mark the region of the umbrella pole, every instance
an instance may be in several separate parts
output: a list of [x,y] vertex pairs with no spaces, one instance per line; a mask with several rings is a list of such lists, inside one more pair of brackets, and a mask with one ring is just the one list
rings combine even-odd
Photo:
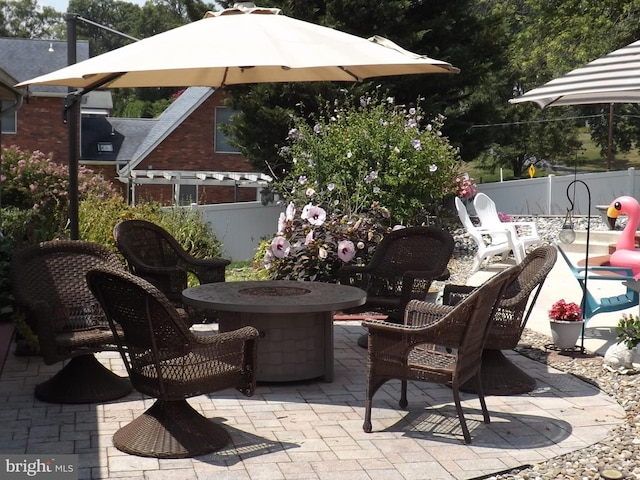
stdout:
[[[123,75],[123,73],[115,73],[79,91],[70,89],[65,101],[63,117],[64,122],[68,124],[68,148],[69,182],[68,194],[69,198],[69,218],[70,240],[79,240],[79,203],[78,180],[79,148],[78,137],[80,113],[80,106],[79,101],[83,95],[96,89]],[[66,13],[65,18],[67,25],[67,65],[74,65],[77,60],[76,50],[77,38],[77,21],[82,21],[97,27],[122,36],[131,40],[137,41],[138,39],[100,24],[93,22],[73,13]]]
[[[73,101],[69,104],[70,95],[68,95],[65,103],[65,107],[64,119],[68,126],[68,153],[69,181],[68,185],[69,207],[69,220],[70,236],[71,240],[79,240],[79,234],[78,179],[78,120],[79,110],[77,101]],[[67,65],[75,64],[77,60],[76,49],[76,40],[77,36],[76,27],[76,16],[72,14],[67,14],[65,18],[67,25]],[[73,92],[70,88],[69,92]]]

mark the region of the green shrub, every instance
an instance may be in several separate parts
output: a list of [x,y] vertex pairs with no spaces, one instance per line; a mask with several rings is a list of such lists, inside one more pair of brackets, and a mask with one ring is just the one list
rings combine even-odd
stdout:
[[[69,172],[67,165],[54,163],[50,156],[38,151],[26,151],[14,146],[2,150],[3,171],[2,194],[3,206],[23,210],[31,210],[32,214],[26,237],[35,242],[68,237],[68,220],[69,198],[68,192]],[[83,200],[89,196],[106,199],[118,195],[111,183],[106,181],[89,169],[80,166],[78,172],[78,189],[79,199]]]
[[157,203],[141,203],[135,206],[129,206],[120,196],[106,199],[90,196],[80,204],[79,229],[81,239],[98,243],[105,245],[116,251],[113,235],[113,229],[119,221],[131,219],[143,219],[161,226],[171,234],[183,247],[186,251],[199,258],[216,258],[221,256],[221,244],[216,238],[215,234],[203,220],[200,211],[183,208],[163,208]]
[[308,118],[302,116],[294,119],[294,126],[289,132],[287,145],[281,147],[281,154],[292,167],[274,187],[287,201],[302,198],[306,192],[309,200],[318,203],[317,196],[322,196],[323,204],[331,215],[337,207],[341,214],[350,215],[366,212],[375,201],[388,208],[395,224],[415,225],[428,221],[428,216],[436,214],[445,197],[459,193],[463,177],[460,171],[461,161],[457,151],[441,133],[445,117],[439,116],[427,122],[419,105],[411,108],[395,104],[392,97],[373,96],[356,99],[348,97],[326,104],[324,115],[311,120],[316,123],[311,127]]

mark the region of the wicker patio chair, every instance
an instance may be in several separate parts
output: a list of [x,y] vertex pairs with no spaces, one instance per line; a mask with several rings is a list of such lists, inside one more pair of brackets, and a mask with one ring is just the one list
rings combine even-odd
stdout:
[[117,224],[114,229],[114,239],[117,247],[126,260],[131,272],[153,284],[161,291],[176,305],[181,305],[182,298],[181,293],[187,286],[187,277],[189,272],[193,273],[198,279],[201,284],[225,281],[225,270],[230,261],[225,259],[202,259],[196,258],[184,250],[174,237],[161,227],[145,220],[126,220]]
[[[454,239],[448,231],[432,226],[426,227],[409,227],[396,230],[386,235],[377,247],[370,262],[366,266],[346,265],[338,270],[338,283],[359,287],[367,292],[367,300],[363,306],[349,311],[350,313],[374,311],[389,315],[389,321],[401,323],[404,310],[409,301],[413,299],[425,299],[434,280],[446,280],[449,276],[447,266],[454,250]],[[357,341],[361,346],[366,348],[367,343],[365,334]]]
[[364,320],[363,325],[369,329],[368,340],[367,389],[366,388],[364,431],[368,433],[372,432],[371,413],[373,396],[384,383],[392,379],[401,379],[401,396],[399,404],[402,409],[407,406],[407,381],[427,381],[451,386],[458,417],[466,444],[472,442],[460,402],[459,387],[470,379],[475,381],[485,423],[489,423],[490,419],[482,389],[480,365],[483,346],[488,332],[489,323],[496,305],[506,286],[520,272],[520,267],[516,265],[494,276],[455,306],[447,306],[416,300],[410,301],[405,312],[405,325],[399,325],[378,320]]
[[164,294],[147,281],[129,273],[101,268],[87,273],[88,284],[101,303],[116,338],[117,344],[135,389],[156,399],[155,403],[140,416],[117,431],[113,437],[114,446],[124,452],[135,455],[162,458],[177,458],[190,457],[221,449],[229,440],[229,435],[223,427],[207,419],[189,405],[187,398],[234,387],[247,396],[253,395],[256,382],[256,362],[258,331],[249,326],[227,332],[195,335],[187,328],[181,315]]
[[[493,316],[482,356],[482,374],[483,390],[486,395],[509,395],[529,392],[535,388],[536,381],[509,360],[502,351],[516,348],[541,289],[557,258],[557,250],[553,245],[537,247],[523,259],[521,264],[522,270],[506,289]],[[443,304],[454,305],[471,292],[475,287],[449,284],[444,287]],[[465,384],[460,388],[464,391],[474,391],[474,384]]]
[[116,254],[102,245],[80,241],[50,241],[27,247],[14,253],[10,265],[10,275],[14,297],[19,310],[24,314],[27,323],[37,335],[40,352],[45,363],[49,365],[71,359],[53,378],[36,386],[35,395],[40,400],[56,403],[87,403],[102,402],[123,397],[133,390],[128,379],[116,375],[101,364],[93,354],[99,351],[116,349],[114,339],[106,319],[97,301],[86,284],[85,275],[90,269],[100,266],[125,270]]

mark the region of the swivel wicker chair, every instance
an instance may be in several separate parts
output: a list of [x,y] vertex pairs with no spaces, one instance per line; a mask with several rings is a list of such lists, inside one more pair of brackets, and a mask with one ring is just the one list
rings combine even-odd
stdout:
[[[338,272],[338,283],[359,287],[367,292],[367,300],[363,306],[351,311],[374,311],[389,315],[389,321],[401,323],[405,308],[411,299],[425,299],[434,280],[444,280],[449,277],[447,266],[454,250],[454,240],[450,233],[437,227],[427,227],[409,227],[396,230],[386,235],[376,248],[374,255],[368,264],[364,266],[351,265],[343,266]],[[358,341],[359,345],[366,348],[367,343],[365,334]]]
[[[507,395],[525,393],[534,389],[536,384],[534,379],[511,362],[501,351],[516,348],[541,289],[557,258],[557,250],[553,245],[537,247],[526,256],[520,265],[522,269],[520,273],[506,288],[491,321],[489,332],[482,356],[482,370],[483,392],[488,395]],[[444,287],[443,304],[453,305],[472,292],[475,287],[449,284]],[[465,391],[474,391],[473,384],[464,384],[461,389]]]
[[221,448],[229,441],[229,435],[223,427],[208,420],[190,406],[187,398],[234,387],[247,396],[253,395],[256,382],[256,362],[258,331],[252,327],[244,327],[230,332],[195,335],[187,328],[184,319],[164,294],[145,280],[125,272],[100,268],[87,273],[87,282],[103,307],[135,390],[158,399],[147,411],[117,431],[113,437],[114,445],[120,450],[134,455],[163,458],[184,458],[211,452]]
[[122,397],[133,391],[130,382],[107,369],[93,356],[94,352],[116,349],[114,339],[106,319],[97,301],[86,284],[85,275],[90,269],[101,266],[124,271],[124,267],[114,252],[101,245],[82,241],[51,241],[28,247],[13,253],[10,266],[10,275],[14,297],[19,310],[24,314],[27,323],[37,335],[41,354],[45,363],[49,365],[71,359],[54,377],[36,386],[35,395],[40,400],[56,403],[85,403],[104,402]]
[[145,220],[126,220],[117,224],[114,229],[114,238],[117,248],[125,258],[131,272],[153,284],[161,291],[176,305],[181,305],[182,299],[181,293],[187,286],[187,277],[189,272],[194,274],[201,284],[225,281],[225,268],[231,261],[224,259],[197,259],[184,250],[180,244],[165,230],[161,227]]
[[[521,267],[517,265],[494,276],[453,307],[416,300],[410,301],[405,312],[405,325],[398,325],[378,320],[365,320],[362,325],[368,328],[368,357],[364,431],[368,433],[372,432],[371,413],[373,396],[383,384],[392,379],[401,379],[401,396],[399,404],[402,409],[407,406],[407,381],[428,381],[451,386],[458,417],[466,444],[472,442],[460,403],[459,388],[463,383],[472,380],[476,385],[485,423],[489,423],[490,419],[482,389],[480,366],[482,350],[487,335],[490,320],[505,287],[518,274]],[[453,354],[444,349],[455,350]]]

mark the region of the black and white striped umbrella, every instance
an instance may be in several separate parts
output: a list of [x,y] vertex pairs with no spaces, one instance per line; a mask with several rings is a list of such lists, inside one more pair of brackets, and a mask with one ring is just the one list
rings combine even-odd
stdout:
[[587,64],[526,93],[519,97],[509,99],[510,103],[533,102],[541,107],[586,104],[613,103],[640,103],[640,41],[636,41]]

